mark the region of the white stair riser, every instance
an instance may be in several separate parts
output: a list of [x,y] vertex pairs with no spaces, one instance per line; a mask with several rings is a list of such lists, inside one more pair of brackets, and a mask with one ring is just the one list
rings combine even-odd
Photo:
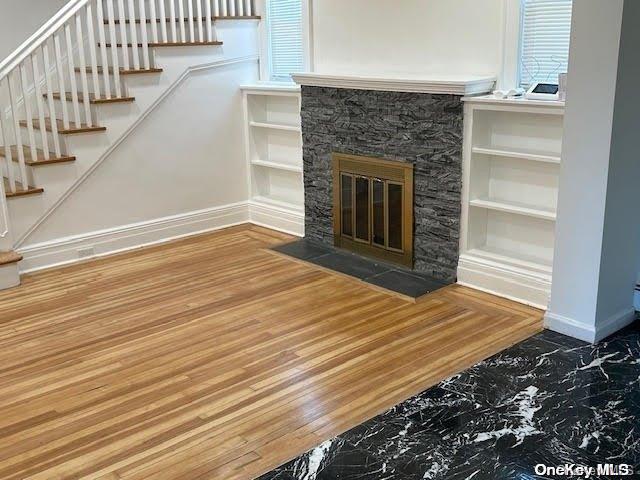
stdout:
[[18,268],[18,263],[3,265],[0,266],[0,290],[2,290],[14,287],[20,284],[20,278]]

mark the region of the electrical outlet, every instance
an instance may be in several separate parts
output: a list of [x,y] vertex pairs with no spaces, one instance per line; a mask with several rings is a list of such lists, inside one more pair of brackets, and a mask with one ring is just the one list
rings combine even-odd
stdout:
[[95,256],[95,250],[93,246],[89,246],[84,248],[78,249],[78,257],[81,258],[86,258]]

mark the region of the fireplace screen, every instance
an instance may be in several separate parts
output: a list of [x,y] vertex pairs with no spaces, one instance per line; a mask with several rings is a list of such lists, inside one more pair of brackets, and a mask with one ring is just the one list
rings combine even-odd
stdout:
[[333,208],[334,220],[334,237],[336,246],[410,267],[413,267],[413,165],[395,161],[341,154],[333,154],[333,174],[334,196]]

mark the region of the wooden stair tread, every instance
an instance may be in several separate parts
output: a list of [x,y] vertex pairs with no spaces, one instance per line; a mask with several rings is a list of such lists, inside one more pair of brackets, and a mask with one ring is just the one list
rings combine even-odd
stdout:
[[[37,158],[33,160],[30,147],[23,145],[22,148],[26,164],[30,166],[34,166],[51,164],[69,162],[75,161],[77,157],[64,155],[60,157],[56,157],[55,153],[50,152],[49,159],[46,160],[43,149],[37,149]],[[18,160],[18,147],[15,145],[9,147],[12,155],[12,159],[17,162]],[[0,157],[6,157],[4,146],[0,146]]]
[[[153,48],[158,47],[188,46],[218,46],[223,45],[223,41],[212,41],[210,42],[180,42],[158,43],[149,43],[148,46]],[[124,44],[118,42],[116,45],[117,48],[122,48]],[[104,45],[108,48],[112,48],[112,43],[107,43]],[[133,44],[128,42],[126,45],[127,48],[132,48]],[[138,48],[142,48],[144,44],[138,43],[137,46]],[[101,46],[100,42],[97,46]]]
[[[135,101],[135,97],[118,97],[106,98],[106,96],[102,95],[98,98],[95,97],[95,94],[89,94],[89,102],[92,104],[120,103],[129,103]],[[62,95],[60,92],[54,92],[52,95],[54,99],[59,100],[61,99]],[[71,92],[66,92],[66,101],[73,101],[73,96]],[[84,94],[79,92],[78,97],[79,102],[84,102]],[[44,94],[44,98],[48,96],[47,94]]]
[[15,183],[16,187],[16,192],[11,192],[8,178],[4,178],[5,196],[8,198],[43,193],[45,189],[38,187],[34,187],[30,186],[24,189],[21,183],[16,181]]
[[[122,75],[152,74],[153,73],[163,73],[163,68],[153,68],[147,69],[138,69],[140,70],[119,68],[119,74]],[[104,67],[98,65],[97,70],[97,74],[104,74]],[[94,72],[92,67],[86,67],[86,73],[90,74]],[[114,72],[113,67],[108,67],[108,72],[111,76]],[[83,70],[79,67],[75,67],[75,72],[79,73]]]
[[15,251],[0,251],[0,266],[2,266],[19,262],[23,257]]
[[[76,127],[74,122],[71,122],[69,128],[64,129],[63,121],[60,119],[55,119],[59,135],[60,134],[71,134],[88,133],[106,131],[106,127],[94,126],[90,127],[83,123],[80,127]],[[45,122],[44,126],[47,131],[52,132],[52,123],[50,118],[45,118]],[[32,123],[34,129],[40,129],[40,123],[39,119],[34,119]],[[21,119],[20,124],[23,128],[28,126],[27,121]]]
[[[261,20],[261,15],[247,15],[245,16],[213,16],[211,17],[213,21],[222,20]],[[189,17],[181,19],[183,22],[189,22]],[[136,19],[135,21],[136,25],[141,23],[141,19]],[[120,24],[120,19],[114,20],[114,24]],[[130,24],[132,20],[127,19],[124,24]],[[151,24],[151,20],[147,18],[145,24]],[[169,18],[164,21],[167,23],[171,23],[171,19]],[[198,17],[194,17],[192,21],[196,22],[198,21]],[[104,20],[104,24],[107,25],[109,24],[109,20]],[[160,23],[163,21],[160,19],[156,19],[156,23]],[[206,16],[200,19],[204,22],[207,18]],[[175,22],[179,22],[180,19],[175,19]]]

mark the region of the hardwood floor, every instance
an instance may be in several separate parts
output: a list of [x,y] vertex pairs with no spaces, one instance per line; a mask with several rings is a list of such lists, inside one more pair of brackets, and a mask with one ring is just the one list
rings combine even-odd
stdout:
[[24,277],[22,286],[0,294],[0,478],[209,479],[252,478],[465,368],[537,332],[542,328],[540,311],[459,286],[447,287],[416,304],[304,263],[293,261],[264,250],[290,237],[258,227],[241,226],[210,234]]

